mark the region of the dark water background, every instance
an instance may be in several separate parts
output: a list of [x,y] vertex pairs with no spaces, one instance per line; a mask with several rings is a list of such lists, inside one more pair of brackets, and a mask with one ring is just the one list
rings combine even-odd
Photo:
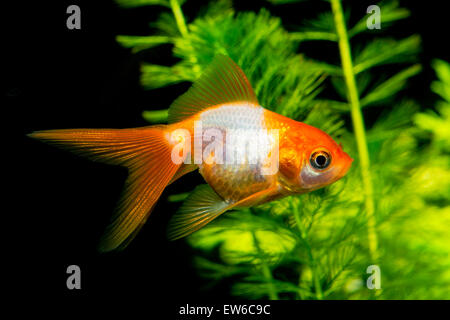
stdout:
[[[170,54],[170,47],[164,46],[135,55],[117,44],[114,37],[119,34],[148,35],[148,23],[155,20],[163,8],[155,7],[132,9],[120,9],[111,1],[79,1],[19,2],[2,8],[3,53],[1,74],[3,79],[2,96],[6,103],[2,103],[3,150],[5,198],[2,205],[4,249],[9,255],[1,262],[7,267],[6,280],[11,282],[18,293],[47,293],[53,296],[89,296],[112,295],[118,298],[138,293],[154,301],[203,299],[229,297],[228,283],[223,283],[212,291],[208,289],[208,283],[197,275],[191,263],[192,250],[184,241],[168,242],[165,236],[167,221],[178,205],[166,202],[167,195],[191,190],[203,180],[198,174],[191,174],[168,188],[139,235],[125,251],[120,253],[100,254],[96,251],[97,242],[108,222],[126,177],[126,169],[91,162],[68,153],[26,138],[25,134],[34,130],[62,128],[122,128],[148,125],[141,117],[142,110],[167,108],[174,99],[188,88],[189,83],[151,91],[141,90],[139,83],[139,62],[143,59],[156,63],[169,65],[176,61]],[[419,33],[423,40],[423,50],[420,57],[424,68],[423,72],[411,80],[409,86],[402,94],[420,101],[423,108],[434,105],[435,98],[428,86],[435,76],[429,65],[432,58],[450,59],[448,40],[448,13],[439,1],[402,1],[401,4],[412,11],[412,17],[395,24],[394,31],[388,29],[387,34],[402,36]],[[300,19],[311,18],[329,7],[327,3],[303,4],[304,12],[295,11],[289,6],[275,8],[263,1],[235,2],[236,10],[258,10],[262,7],[269,8],[273,15],[280,16],[288,30]],[[82,291],[69,291],[66,287],[66,267],[72,264],[80,265],[82,273]],[[81,8],[81,30],[67,30],[66,25],[66,7],[77,3]],[[325,58],[329,53],[312,44],[304,47],[305,54],[317,59]],[[364,16],[367,6],[373,3],[365,1],[351,1],[352,13],[358,17]],[[186,15],[192,19],[202,3],[198,1],[189,1],[183,7]],[[370,124],[379,112],[374,108],[365,120]],[[373,34],[361,36],[371,38]]]

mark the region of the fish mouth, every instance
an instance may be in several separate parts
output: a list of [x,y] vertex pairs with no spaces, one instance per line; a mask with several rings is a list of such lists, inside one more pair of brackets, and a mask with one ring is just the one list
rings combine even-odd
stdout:
[[347,153],[343,152],[344,158],[343,164],[341,167],[339,174],[339,179],[346,175],[349,170],[351,166],[353,161],[354,161]]

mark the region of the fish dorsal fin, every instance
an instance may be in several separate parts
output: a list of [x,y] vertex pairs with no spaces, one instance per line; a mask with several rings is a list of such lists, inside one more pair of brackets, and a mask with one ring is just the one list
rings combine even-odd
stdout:
[[241,68],[229,57],[222,55],[217,55],[205,71],[189,90],[174,101],[170,107],[168,119],[169,123],[173,123],[178,122],[200,112],[201,111],[210,107],[228,103],[239,102],[244,102],[258,106],[258,101],[250,83]]

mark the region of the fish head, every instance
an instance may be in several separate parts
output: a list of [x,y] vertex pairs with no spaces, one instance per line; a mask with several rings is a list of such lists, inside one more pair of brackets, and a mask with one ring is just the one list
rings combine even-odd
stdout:
[[315,190],[333,183],[345,176],[351,166],[353,159],[343,150],[342,146],[338,144],[327,134],[321,130],[311,126],[305,125],[304,130],[304,140],[301,146],[299,146],[299,151],[301,159],[301,163],[297,178],[298,187],[305,192]]

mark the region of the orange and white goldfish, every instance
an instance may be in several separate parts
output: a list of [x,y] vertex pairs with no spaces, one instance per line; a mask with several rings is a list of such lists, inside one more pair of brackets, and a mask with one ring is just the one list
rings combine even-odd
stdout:
[[[70,129],[48,130],[33,132],[30,136],[70,150],[98,161],[128,167],[129,173],[123,194],[111,223],[107,228],[100,242],[99,251],[107,251],[125,248],[142,227],[166,186],[197,168],[208,184],[197,186],[173,217],[169,227],[169,239],[176,239],[186,236],[201,228],[226,211],[235,208],[253,206],[289,195],[305,193],[328,185],[343,177],[349,169],[353,160],[328,134],[316,128],[280,115],[260,106],[253,90],[243,71],[228,57],[219,55],[187,92],[175,100],[169,109],[168,125],[158,125],[127,129]],[[240,140],[250,142],[243,145]],[[230,148],[239,143],[239,147]]]

